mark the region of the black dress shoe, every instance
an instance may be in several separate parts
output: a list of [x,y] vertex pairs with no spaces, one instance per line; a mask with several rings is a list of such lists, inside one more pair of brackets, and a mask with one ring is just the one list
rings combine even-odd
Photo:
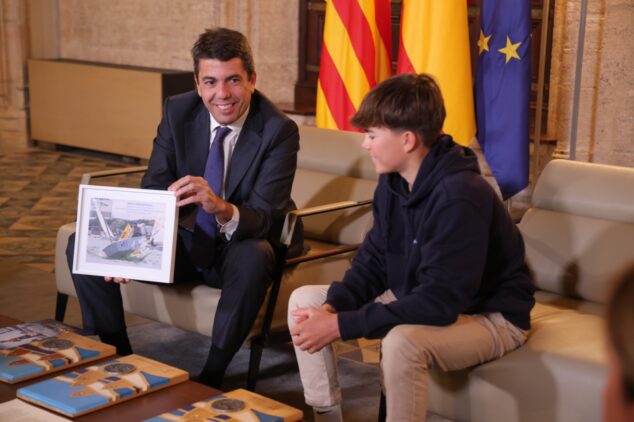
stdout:
[[219,389],[222,382],[222,376],[219,378],[216,376],[201,373],[197,376],[190,378],[194,381],[203,384],[212,388]]
[[133,352],[129,339],[127,335],[127,332],[123,331],[124,332],[110,333],[97,333],[99,337],[102,342],[110,345],[115,346],[117,354],[121,356],[126,356],[132,354]]

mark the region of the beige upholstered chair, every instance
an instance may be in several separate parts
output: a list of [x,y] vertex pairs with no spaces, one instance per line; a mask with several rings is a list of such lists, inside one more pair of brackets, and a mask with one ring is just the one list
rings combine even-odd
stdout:
[[[286,309],[290,294],[295,288],[304,284],[327,284],[342,277],[356,248],[371,225],[371,212],[368,203],[372,198],[376,182],[373,164],[360,145],[362,138],[361,134],[300,126],[300,150],[292,196],[300,210],[289,216],[285,236],[289,236],[295,218],[302,218],[306,246],[310,249],[304,256],[288,260],[280,259],[285,264],[279,269],[279,282],[274,284],[253,329],[250,341],[251,351],[248,386],[254,388],[263,347],[273,341],[287,339]],[[220,290],[196,283],[181,285],[165,286],[131,282],[121,288],[125,311],[187,330],[210,336],[214,314],[220,295]],[[58,295],[56,318],[63,321],[67,297],[76,295],[66,260],[65,251],[68,237],[75,229],[72,223],[61,227],[58,233],[56,248],[56,280]],[[93,183],[123,172],[144,172],[145,166],[120,170],[99,172],[85,175],[82,183]]]

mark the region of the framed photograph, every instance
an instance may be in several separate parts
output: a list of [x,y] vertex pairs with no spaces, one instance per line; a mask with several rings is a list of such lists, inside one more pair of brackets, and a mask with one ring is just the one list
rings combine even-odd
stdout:
[[165,191],[86,185],[80,185],[79,189],[73,273],[103,276],[109,276],[164,283],[171,283],[173,279],[178,213],[176,205],[176,197],[173,192]]

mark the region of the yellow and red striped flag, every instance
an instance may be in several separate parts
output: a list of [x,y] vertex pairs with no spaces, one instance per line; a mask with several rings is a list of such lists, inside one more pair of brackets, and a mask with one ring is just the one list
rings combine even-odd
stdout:
[[402,0],[401,29],[397,73],[427,73],[432,75],[439,85],[443,96],[447,113],[443,131],[451,135],[457,143],[468,145],[475,135],[476,127],[475,121],[469,43],[467,8],[467,0]]
[[355,113],[366,93],[379,82],[391,75],[391,20],[389,0],[327,0],[323,42],[321,55],[317,97],[316,122],[318,127],[346,130],[355,130],[349,122],[350,117]]

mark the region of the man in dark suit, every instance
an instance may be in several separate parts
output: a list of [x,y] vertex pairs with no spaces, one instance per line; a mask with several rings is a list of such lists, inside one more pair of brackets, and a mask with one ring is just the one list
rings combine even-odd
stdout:
[[[207,361],[199,377],[200,381],[215,387],[220,385],[226,368],[248,334],[260,308],[271,280],[284,214],[295,207],[290,196],[300,139],[296,124],[284,115],[265,97],[255,89],[256,76],[251,49],[245,36],[233,30],[218,28],[202,33],[192,48],[196,90],[166,99],[147,171],[141,183],[143,188],[175,191],[180,212],[174,282],[199,280],[222,290],[213,325],[212,344]],[[132,353],[126,331],[119,285],[130,280],[108,277],[104,278],[74,274],[73,279],[81,305],[84,328],[94,330],[104,342],[115,345],[119,354]],[[72,237],[66,253],[72,265],[74,239]],[[294,245],[302,247],[299,238]]]

